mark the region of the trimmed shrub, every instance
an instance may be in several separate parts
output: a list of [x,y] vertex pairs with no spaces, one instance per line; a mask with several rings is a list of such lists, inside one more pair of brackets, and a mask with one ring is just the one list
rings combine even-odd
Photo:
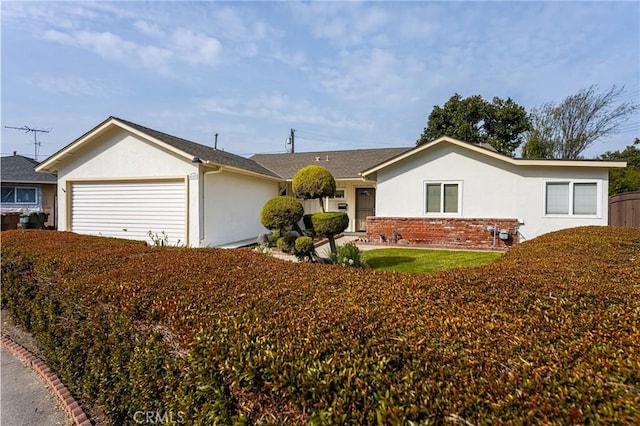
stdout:
[[301,219],[304,213],[303,205],[295,198],[288,196],[277,196],[266,202],[261,212],[261,221],[262,225],[271,230],[280,230],[287,229],[297,224]]
[[348,227],[349,219],[346,212],[328,212],[324,213],[316,213],[312,215],[311,220],[314,231],[317,235],[325,236],[329,239],[331,253],[335,255],[336,251],[334,236],[344,231]]
[[311,218],[312,226],[316,234],[327,237],[336,235],[344,231],[348,227],[349,219],[346,212],[328,212],[324,213],[314,213]]
[[463,268],[430,275],[389,273],[325,265],[285,262],[245,250],[154,248],[138,242],[39,230],[2,231],[1,252],[2,307],[9,310],[16,322],[34,335],[43,357],[85,407],[93,403],[102,409],[105,424],[133,424],[135,411],[144,410],[178,414],[185,424],[533,424],[640,424],[640,326],[640,228],[586,227],[554,232],[516,246],[495,262],[480,268]]
[[336,185],[335,180],[331,173],[324,167],[316,165],[310,165],[299,170],[294,176],[292,182],[292,188],[296,197],[306,199],[319,199],[323,211],[324,213],[324,205],[322,202],[322,198],[335,195]]
[[315,255],[315,250],[314,243],[312,238],[307,236],[297,237],[294,244],[293,253],[299,260],[312,261]]
[[289,235],[278,238],[277,241],[276,245],[278,249],[284,253],[290,253],[296,240],[295,236],[294,236]]

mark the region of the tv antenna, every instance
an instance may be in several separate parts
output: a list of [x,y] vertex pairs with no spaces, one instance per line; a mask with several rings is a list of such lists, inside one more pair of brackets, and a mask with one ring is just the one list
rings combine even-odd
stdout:
[[41,144],[37,139],[37,134],[40,133],[49,133],[50,131],[51,130],[47,130],[37,129],[31,128],[25,125],[26,126],[20,127],[4,126],[5,128],[26,131],[24,132],[28,133],[32,132],[34,135],[34,158],[37,162],[38,158],[38,147],[42,145]]

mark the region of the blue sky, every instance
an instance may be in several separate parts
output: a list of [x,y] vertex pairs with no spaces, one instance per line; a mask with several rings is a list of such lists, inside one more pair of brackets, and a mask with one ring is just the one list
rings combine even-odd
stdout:
[[[555,102],[595,83],[605,90],[614,85],[626,85],[628,99],[640,100],[640,2],[370,2],[23,2],[1,1],[2,92],[2,156],[15,151],[28,156],[34,155],[33,134],[3,128],[9,126],[50,129],[50,133],[38,135],[41,161],[112,115],[200,143],[213,145],[215,132],[219,134],[218,147],[237,154],[283,152],[291,128],[296,129],[296,151],[412,146],[421,133],[434,105],[442,105],[453,95],[511,98],[528,110],[547,102]],[[624,133],[599,142],[583,154],[589,158],[630,145],[640,133],[640,117],[635,117],[624,126]]]

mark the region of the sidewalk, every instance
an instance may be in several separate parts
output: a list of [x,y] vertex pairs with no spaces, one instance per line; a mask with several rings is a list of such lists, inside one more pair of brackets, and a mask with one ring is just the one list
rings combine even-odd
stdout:
[[58,404],[58,400],[42,379],[30,368],[26,366],[17,358],[6,349],[0,348],[0,424],[4,426],[25,426],[74,425],[66,413]]

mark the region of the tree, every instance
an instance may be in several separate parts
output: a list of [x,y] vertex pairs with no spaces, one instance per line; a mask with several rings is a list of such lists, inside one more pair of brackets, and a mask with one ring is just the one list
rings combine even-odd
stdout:
[[465,98],[456,93],[445,103],[443,107],[435,106],[428,118],[428,123],[416,144],[420,145],[434,140],[442,136],[449,136],[470,143],[487,143],[491,145],[499,152],[511,156],[523,141],[524,135],[530,128],[528,117],[525,109],[510,98],[504,100],[495,96],[490,104],[479,95],[475,95]]
[[548,103],[532,110],[530,116],[532,126],[522,152],[524,158],[541,158],[574,159],[580,158],[582,152],[597,140],[619,133],[621,127],[640,107],[632,101],[623,101],[624,86],[619,88],[614,85],[611,89],[603,93],[598,92],[598,86],[593,85],[586,89],[582,89],[575,94],[569,96],[557,105]]
[[334,195],[336,190],[336,185],[335,180],[331,173],[324,167],[315,165],[311,165],[303,168],[298,171],[293,178],[292,183],[292,188],[297,198],[310,199],[318,199],[320,203],[323,212],[325,211],[324,207],[323,198]]
[[627,168],[611,169],[609,175],[609,195],[613,195],[626,192],[635,191],[640,191],[640,147],[640,139],[636,138],[633,144],[627,147],[622,151],[607,152],[599,157],[604,160],[621,160],[627,162]]

